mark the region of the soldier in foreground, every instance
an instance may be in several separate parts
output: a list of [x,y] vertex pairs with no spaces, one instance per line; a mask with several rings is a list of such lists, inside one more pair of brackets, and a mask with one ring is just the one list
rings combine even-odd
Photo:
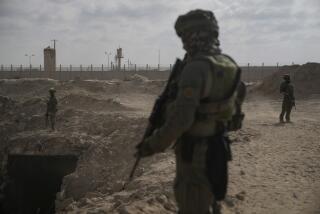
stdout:
[[282,110],[279,117],[281,123],[285,122],[284,121],[284,116],[286,120],[286,122],[291,122],[290,117],[291,111],[293,106],[295,106],[294,88],[292,84],[291,83],[290,76],[287,74],[283,76],[284,81],[281,83],[280,88],[280,93],[283,94],[282,109]]
[[[183,47],[187,52],[182,62],[177,61],[165,89],[156,102],[149,120],[149,124],[143,141],[137,147],[137,160],[163,151],[175,141],[176,167],[176,174],[174,190],[180,214],[195,214],[220,213],[220,206],[219,202],[225,198],[228,180],[227,163],[231,159],[230,142],[226,132],[231,129],[235,130],[240,128],[244,116],[241,111],[241,105],[243,101],[246,86],[240,84],[241,71],[233,59],[221,53],[219,46],[218,34],[219,30],[214,14],[210,11],[194,10],[178,17],[175,26],[177,34],[182,40]],[[161,119],[155,119],[159,109],[164,112]],[[160,120],[160,125],[150,132],[149,126],[159,124]],[[241,89],[241,94],[237,96],[237,89]],[[164,107],[159,105],[164,98]]]
[[48,127],[50,121],[51,130],[55,130],[55,124],[57,108],[57,100],[55,96],[55,92],[56,92],[54,88],[50,88],[49,91],[50,96],[48,101],[47,102],[46,118],[46,127]]

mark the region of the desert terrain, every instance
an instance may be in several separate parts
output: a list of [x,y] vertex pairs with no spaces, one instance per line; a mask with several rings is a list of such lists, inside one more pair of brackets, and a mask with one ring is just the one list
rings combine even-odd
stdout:
[[[1,209],[20,209],[13,205],[16,201],[12,199],[16,197],[40,199],[35,193],[41,188],[40,181],[46,183],[50,178],[45,160],[40,158],[37,163],[28,159],[33,156],[40,157],[59,157],[67,163],[71,156],[76,158],[74,166],[61,173],[60,180],[57,185],[58,190],[45,203],[53,205],[38,208],[39,213],[51,213],[55,209],[56,213],[99,213],[140,214],[154,213],[173,214],[177,211],[172,188],[175,171],[175,161],[173,152],[170,148],[166,152],[142,160],[132,181],[123,189],[135,160],[133,156],[135,145],[141,140],[153,102],[165,85],[164,80],[150,80],[140,75],[132,75],[131,79],[106,81],[92,80],[57,81],[50,79],[0,79],[0,177],[2,196]],[[288,66],[260,82],[248,84],[248,95],[244,104],[245,119],[243,129],[230,134],[233,141],[232,146],[233,159],[229,164],[230,179],[227,198],[223,203],[223,213],[252,214],[320,214],[320,65],[315,63],[301,66]],[[292,74],[297,96],[296,107],[292,113],[292,123],[278,124],[278,118],[281,108],[281,97],[278,92],[279,84],[284,73]],[[44,116],[48,91],[50,87],[55,87],[59,106],[57,118],[57,128],[54,132],[45,128]],[[43,164],[47,170],[25,171],[22,175],[15,171],[21,164],[17,158],[22,156],[26,164]],[[37,176],[37,183],[30,181],[24,189],[13,191],[12,183],[20,181],[24,176],[31,180]],[[63,168],[63,163],[55,162],[58,169]],[[24,205],[29,210],[35,209]]]

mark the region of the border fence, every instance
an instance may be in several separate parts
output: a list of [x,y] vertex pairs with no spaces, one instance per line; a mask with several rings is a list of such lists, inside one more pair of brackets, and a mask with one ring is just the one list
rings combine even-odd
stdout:
[[[152,80],[159,79],[166,79],[174,66],[171,64],[166,66],[160,65],[153,65],[147,64],[143,65],[133,64],[124,64],[120,69],[113,66],[109,66],[102,64],[98,66],[90,64],[91,65],[58,65],[55,72],[50,74],[44,71],[43,65],[33,65],[0,65],[0,79],[27,78],[50,78],[64,81],[78,79],[82,80],[89,79],[107,80],[112,79],[129,79],[132,75],[136,74],[144,76]],[[242,70],[242,80],[249,82],[253,82],[260,81],[264,78],[271,75],[279,70],[279,66],[264,66],[263,64],[260,66],[250,66],[249,64],[246,66],[241,66]]]

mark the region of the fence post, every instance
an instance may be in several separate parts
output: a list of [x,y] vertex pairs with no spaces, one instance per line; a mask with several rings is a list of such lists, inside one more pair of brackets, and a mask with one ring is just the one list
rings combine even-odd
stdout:
[[251,79],[250,70],[250,63],[248,63],[247,66],[247,77],[248,83]]
[[13,67],[11,63],[10,68],[11,73],[13,71]]
[[42,71],[41,68],[41,63],[39,67],[40,73]]
[[101,69],[102,67],[102,73],[103,71],[103,63],[102,65]]
[[126,68],[126,65],[125,64],[123,66],[125,72]]
[[22,73],[22,63],[20,66],[20,70]]
[[148,64],[146,64],[146,71],[148,71]]
[[134,68],[136,72],[136,63],[134,67]]
[[158,71],[160,71],[160,64],[158,64]]
[[264,74],[263,76],[264,68],[264,62],[262,63],[261,74],[261,79],[262,81]]
[[91,73],[93,70],[93,65],[91,63]]
[[30,71],[31,73],[32,66],[30,63]]
[[277,62],[277,69],[279,66],[279,62]]
[[59,70],[61,73],[62,68],[61,70],[61,63],[59,66]]

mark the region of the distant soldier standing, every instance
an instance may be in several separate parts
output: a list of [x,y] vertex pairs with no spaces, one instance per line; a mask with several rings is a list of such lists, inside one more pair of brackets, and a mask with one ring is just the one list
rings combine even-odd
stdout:
[[291,83],[290,76],[287,74],[283,76],[284,81],[281,83],[280,88],[280,93],[283,94],[282,110],[279,118],[281,123],[285,122],[284,121],[284,117],[285,115],[286,122],[290,122],[290,114],[293,106],[295,106],[294,88],[292,84]]
[[[245,86],[240,84],[240,69],[232,58],[220,52],[218,36],[218,25],[214,15],[211,11],[199,10],[193,10],[179,17],[176,22],[175,27],[177,34],[182,40],[184,48],[187,52],[181,66],[177,78],[173,83],[172,90],[177,92],[173,99],[166,104],[165,111],[165,121],[163,125],[154,131],[152,135],[137,146],[137,157],[146,157],[163,151],[176,141],[175,147],[176,161],[176,175],[174,188],[175,196],[179,209],[179,214],[206,214],[211,213],[211,206],[213,214],[220,213],[220,205],[217,201],[223,200],[226,194],[228,181],[227,162],[231,159],[231,155],[227,131],[239,129],[244,116],[240,109],[245,93]],[[242,94],[236,95],[239,87]]]
[[46,119],[46,128],[49,124],[50,121],[51,129],[54,130],[55,128],[55,123],[57,108],[57,100],[55,96],[55,94],[56,90],[54,88],[50,88],[49,91],[50,96],[48,101],[47,102]]

